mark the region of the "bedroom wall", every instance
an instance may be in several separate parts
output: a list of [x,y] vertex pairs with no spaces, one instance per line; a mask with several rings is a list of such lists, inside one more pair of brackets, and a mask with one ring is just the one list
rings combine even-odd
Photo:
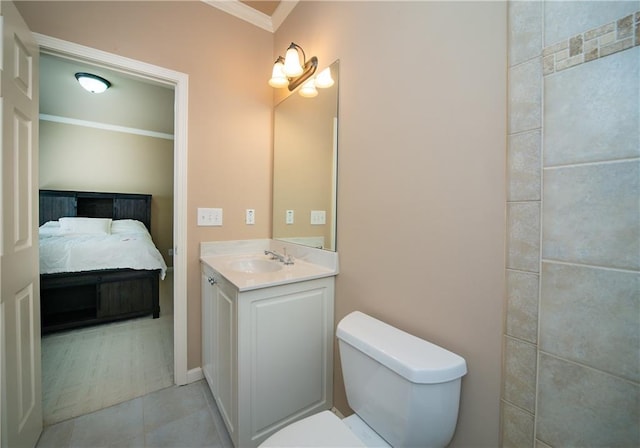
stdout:
[[[267,83],[272,67],[273,34],[198,1],[127,2],[61,1],[20,1],[15,4],[32,31],[185,73],[189,76],[188,121],[187,252],[187,319],[188,369],[199,368],[201,356],[199,242],[204,241],[265,238],[271,236],[271,125],[273,90]],[[224,209],[224,225],[220,227],[196,227],[197,207],[220,207]],[[256,209],[256,225],[244,225],[244,210],[248,208]]]
[[173,245],[173,140],[157,138],[40,120],[40,149],[39,168],[40,188],[51,189],[152,194],[151,232],[155,243],[162,254],[168,266],[172,266],[172,257],[168,256],[168,251]]

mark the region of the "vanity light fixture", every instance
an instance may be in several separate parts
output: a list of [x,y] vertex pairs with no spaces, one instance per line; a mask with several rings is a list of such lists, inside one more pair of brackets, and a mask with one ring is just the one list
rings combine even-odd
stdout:
[[302,86],[299,91],[299,94],[304,97],[310,98],[314,97],[318,95],[318,91],[316,89],[316,84],[314,78],[307,80]]
[[102,93],[108,89],[112,85],[109,81],[97,75],[81,72],[77,72],[79,73],[75,73],[75,77],[81,86],[86,90],[92,93]]
[[331,75],[330,67],[327,67],[319,73],[315,78],[315,86],[319,88],[328,88],[334,85],[334,81]]
[[[300,95],[308,97],[315,97],[318,93],[315,87],[323,87],[316,84],[313,78],[308,81],[307,80],[312,77],[318,67],[318,58],[314,56],[308,60],[301,46],[291,41],[284,58],[280,55],[273,65],[273,70],[269,82],[269,86],[277,88],[286,87],[291,91],[302,84]],[[331,80],[331,84],[325,87],[333,86],[333,80]],[[302,62],[300,62],[300,54],[302,54]],[[331,72],[329,72],[329,78],[331,78]]]

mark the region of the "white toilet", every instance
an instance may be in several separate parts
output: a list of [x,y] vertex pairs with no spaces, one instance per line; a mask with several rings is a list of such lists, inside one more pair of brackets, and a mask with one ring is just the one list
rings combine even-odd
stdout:
[[356,413],[342,420],[330,411],[325,411],[294,423],[275,433],[262,443],[260,447],[445,447],[453,436],[457,421],[460,397],[461,377],[467,373],[465,359],[440,347],[402,331],[360,312],[356,311],[343,318],[338,325],[337,332],[343,375],[348,403]]

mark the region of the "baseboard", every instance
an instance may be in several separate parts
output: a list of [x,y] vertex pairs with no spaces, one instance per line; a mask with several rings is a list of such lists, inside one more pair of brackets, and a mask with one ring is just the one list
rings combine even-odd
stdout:
[[333,407],[329,410],[335,414],[341,419],[342,419],[346,418],[344,416],[337,408]]
[[191,369],[187,371],[187,384],[192,383],[196,381],[198,381],[204,378],[203,372],[201,368],[202,367],[196,367],[198,368]]

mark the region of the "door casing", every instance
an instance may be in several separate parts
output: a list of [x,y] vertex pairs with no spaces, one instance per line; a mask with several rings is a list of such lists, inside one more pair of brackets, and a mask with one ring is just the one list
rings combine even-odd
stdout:
[[188,75],[186,74],[85,46],[37,33],[33,33],[42,53],[43,52],[105,66],[174,87],[175,97],[174,130],[174,235],[173,239],[174,283],[174,380],[176,385],[183,385],[197,380],[202,377],[201,369],[187,370],[187,289],[186,283],[187,219],[186,209],[187,199],[187,169]]

